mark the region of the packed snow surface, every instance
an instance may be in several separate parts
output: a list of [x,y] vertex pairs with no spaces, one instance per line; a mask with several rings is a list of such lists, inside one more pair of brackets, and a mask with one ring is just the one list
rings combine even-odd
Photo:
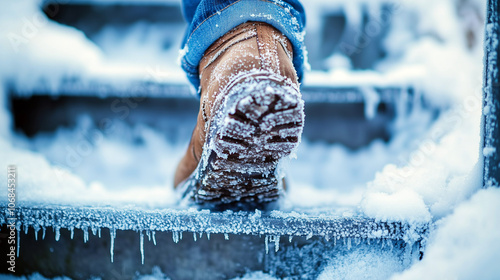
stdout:
[[[426,110],[416,110],[408,117],[399,116],[394,124],[394,135],[390,142],[375,141],[363,149],[351,151],[341,146],[303,141],[297,152],[297,159],[284,163],[288,170],[289,188],[283,206],[287,209],[310,207],[354,207],[363,215],[382,221],[400,221],[412,223],[434,222],[436,226],[428,242],[423,260],[404,270],[389,256],[385,257],[373,252],[358,255],[354,253],[343,260],[331,260],[321,273],[321,279],[414,279],[496,279],[500,273],[500,269],[495,263],[500,257],[499,219],[500,191],[496,189],[481,189],[479,155],[496,152],[479,148],[481,107],[482,63],[485,1],[426,0],[414,2],[398,1],[384,45],[387,55],[369,75],[375,82],[379,74],[401,82],[407,77],[419,77],[417,91],[443,110],[435,122]],[[81,31],[49,21],[40,11],[36,1],[10,1],[0,13],[0,60],[2,64],[0,72],[0,166],[17,165],[19,177],[17,196],[20,205],[47,204],[79,206],[104,206],[161,209],[173,207],[179,199],[172,187],[174,169],[188,143],[169,143],[161,132],[140,124],[116,123],[116,133],[108,135],[100,134],[86,116],[82,116],[76,127],[59,129],[52,133],[36,135],[32,140],[12,130],[12,121],[8,108],[7,85],[24,94],[41,84],[50,92],[56,92],[62,79],[77,77],[110,80],[118,85],[131,79],[148,79],[154,81],[185,81],[177,67],[154,60],[159,56],[170,62],[176,60],[171,52],[140,44],[137,34],[148,31],[149,42],[156,42],[158,32],[140,24],[132,27],[121,42],[122,49],[106,39],[117,35],[111,30],[104,30],[97,43],[90,42]],[[336,9],[345,9],[350,22],[359,22],[360,3],[340,4],[336,2],[330,6],[320,1],[305,1],[311,28],[318,24],[323,5]],[[328,77],[349,77],[353,73],[342,54],[335,54],[330,62],[334,65],[344,65],[343,69],[334,69],[322,74],[326,78],[319,81],[310,78],[311,83],[324,83]],[[116,54],[145,50],[147,59],[141,60],[134,53],[125,64],[108,53],[116,47]],[[275,279],[262,272],[250,272],[240,279]],[[160,269],[139,279],[167,279]],[[7,199],[6,187],[0,190],[0,202]],[[0,185],[7,185],[6,176],[1,174]],[[45,279],[38,274],[33,274],[30,279]]]

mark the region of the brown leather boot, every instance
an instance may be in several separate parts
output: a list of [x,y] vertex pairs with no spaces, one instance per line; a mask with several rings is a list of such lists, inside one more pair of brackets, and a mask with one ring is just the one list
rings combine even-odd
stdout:
[[197,122],[187,151],[176,170],[174,185],[182,191],[185,196],[200,204],[257,203],[272,201],[278,199],[282,186],[277,174],[277,166],[280,159],[287,156],[298,146],[304,122],[303,103],[300,93],[296,73],[292,63],[292,47],[287,38],[270,25],[258,22],[248,22],[235,28],[216,41],[205,53],[199,67],[201,87],[200,109]]

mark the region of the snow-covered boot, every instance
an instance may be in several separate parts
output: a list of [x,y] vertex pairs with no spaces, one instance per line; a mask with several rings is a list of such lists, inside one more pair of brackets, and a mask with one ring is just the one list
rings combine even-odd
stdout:
[[277,200],[282,190],[281,181],[278,177],[277,168],[279,160],[289,155],[297,147],[301,137],[304,121],[304,103],[301,97],[296,72],[292,63],[293,50],[290,42],[283,34],[268,24],[257,22],[249,22],[238,26],[217,40],[206,52],[199,66],[201,85],[200,109],[196,125],[187,151],[177,168],[174,185],[183,192],[184,196],[199,204],[217,205],[222,204],[249,204],[267,202]]

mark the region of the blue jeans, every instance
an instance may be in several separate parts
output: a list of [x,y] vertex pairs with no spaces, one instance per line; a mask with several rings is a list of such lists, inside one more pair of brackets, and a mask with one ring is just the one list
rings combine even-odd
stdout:
[[268,23],[280,31],[291,41],[294,51],[294,57],[293,62],[300,80],[302,76],[306,58],[304,43],[305,12],[299,0],[183,0],[183,13],[186,20],[189,24],[184,38],[181,60],[181,65],[193,86],[198,89],[200,84],[198,66],[207,48],[220,37],[238,25],[250,21],[256,21]]

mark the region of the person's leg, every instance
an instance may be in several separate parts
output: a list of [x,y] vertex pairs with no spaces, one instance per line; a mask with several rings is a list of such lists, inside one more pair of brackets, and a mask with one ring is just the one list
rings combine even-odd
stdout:
[[184,17],[189,24],[184,39],[181,60],[181,64],[193,86],[198,89],[200,83],[198,66],[206,50],[214,42],[235,27],[249,21],[264,22],[272,26],[285,35],[292,44],[294,57],[293,62],[297,75],[301,80],[306,62],[306,53],[304,44],[305,12],[299,0],[190,0],[184,0],[183,5]]
[[[174,185],[179,187],[184,191],[184,195],[201,204],[258,203],[276,200],[281,192],[280,179],[277,175],[277,165],[280,159],[289,155],[297,146],[300,140],[304,121],[303,104],[300,94],[296,67],[302,67],[304,59],[297,59],[296,54],[303,55],[302,40],[297,34],[290,32],[295,38],[300,49],[279,29],[263,21],[231,20],[223,16],[225,10],[234,9],[233,13],[224,14],[228,17],[244,17],[238,4],[245,5],[252,2],[256,7],[262,2],[268,5],[264,12],[256,8],[242,9],[252,18],[265,19],[274,23],[287,22],[299,29],[296,17],[287,17],[283,15],[293,15],[285,3],[279,3],[247,0],[228,2],[218,12],[205,14],[210,15],[199,23],[190,26],[186,40],[186,53],[183,59],[183,65],[194,85],[199,88],[200,100],[200,109],[196,126],[189,146],[176,171]],[[221,36],[215,35],[215,42],[210,42],[213,34],[202,36],[196,32],[211,30],[212,23],[214,28],[223,30]],[[194,13],[193,20],[195,23],[198,14],[206,11],[202,0]],[[276,25],[287,29],[287,24]],[[185,10],[186,17],[193,13]],[[226,29],[236,23],[234,28]],[[200,59],[193,59],[200,54]],[[201,47],[208,43],[208,47]]]

